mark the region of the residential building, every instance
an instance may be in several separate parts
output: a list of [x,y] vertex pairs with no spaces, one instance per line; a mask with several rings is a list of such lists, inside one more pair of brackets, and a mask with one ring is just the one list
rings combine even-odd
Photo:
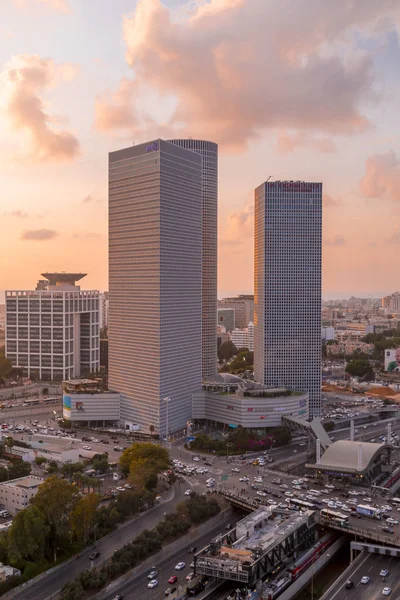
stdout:
[[99,341],[99,291],[84,291],[75,283],[86,276],[80,273],[63,273],[42,273],[48,283],[46,288],[41,284],[37,290],[6,291],[6,355],[11,361],[14,367],[22,368],[25,375],[47,381],[58,381],[98,371],[100,358]]
[[108,292],[104,292],[99,294],[99,315],[100,329],[103,330],[108,328],[109,301]]
[[381,304],[383,309],[384,308],[388,310],[386,312],[400,313],[400,292],[396,292],[388,296],[382,298]]
[[321,330],[321,337],[322,341],[326,342],[327,341],[331,341],[335,339],[335,329],[336,328],[328,326],[330,327],[322,327]]
[[223,326],[226,332],[234,331],[235,327],[235,308],[218,308],[217,313],[217,324]]
[[30,501],[37,493],[40,485],[45,481],[39,477],[31,476],[27,476],[1,483],[0,484],[0,504],[13,516],[30,505]]
[[255,380],[266,386],[285,386],[295,390],[302,390],[309,393],[309,417],[320,416],[321,408],[321,263],[322,233],[322,183],[283,181],[267,181],[255,189],[255,295],[254,370]]
[[254,325],[251,321],[247,327],[242,329],[234,329],[231,333],[231,340],[236,347],[237,348],[248,348],[250,351],[254,351]]
[[[138,426],[147,433],[150,426],[163,435],[184,428],[191,417],[191,397],[193,392],[201,387],[202,367],[202,155],[160,139],[110,153],[109,162],[109,388],[121,393],[121,421],[127,429]],[[215,337],[215,310],[213,321]]]
[[217,306],[217,287],[218,241],[217,237],[218,231],[218,144],[209,141],[190,139],[174,139],[169,142],[199,154],[202,158],[202,286],[202,378],[211,377],[217,373],[217,343],[215,327],[215,317]]
[[240,328],[247,327],[248,323],[254,321],[254,295],[243,294],[236,297],[230,297],[219,300],[218,304],[218,308],[231,308],[235,310],[235,327]]

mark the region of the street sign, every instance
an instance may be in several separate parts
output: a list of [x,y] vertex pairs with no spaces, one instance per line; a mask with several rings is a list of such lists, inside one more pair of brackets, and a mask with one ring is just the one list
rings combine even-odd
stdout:
[[221,476],[221,481],[225,481],[228,480],[228,476],[229,475],[225,474]]
[[194,436],[189,436],[191,437],[187,437],[187,442],[192,442],[196,439],[195,438]]

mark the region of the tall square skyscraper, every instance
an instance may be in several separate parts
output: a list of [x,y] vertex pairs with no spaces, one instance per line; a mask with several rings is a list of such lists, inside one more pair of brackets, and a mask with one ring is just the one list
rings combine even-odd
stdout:
[[255,379],[265,385],[286,385],[298,391],[309,391],[309,413],[311,417],[319,416],[321,408],[321,286],[322,234],[322,184],[296,181],[267,181],[255,189],[255,296],[254,367]]
[[216,326],[217,304],[217,273],[218,249],[218,144],[209,141],[193,139],[174,139],[170,142],[202,155],[202,374],[203,378],[213,377],[217,371],[217,335]]
[[121,392],[121,419],[127,428],[136,423],[147,433],[151,425],[164,436],[167,430],[172,432],[184,427],[192,412],[192,393],[201,387],[202,269],[202,159],[200,155],[162,140],[157,140],[110,153],[109,158],[109,388]]

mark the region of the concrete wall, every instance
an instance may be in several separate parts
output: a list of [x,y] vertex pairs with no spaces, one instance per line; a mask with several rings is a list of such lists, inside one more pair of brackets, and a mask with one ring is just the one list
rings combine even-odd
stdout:
[[23,397],[28,397],[37,393],[41,396],[43,388],[48,388],[48,396],[55,395],[61,395],[62,391],[60,385],[54,385],[43,383],[39,384],[32,384],[24,386],[19,386],[8,388],[4,388],[0,389],[0,399],[4,400]]

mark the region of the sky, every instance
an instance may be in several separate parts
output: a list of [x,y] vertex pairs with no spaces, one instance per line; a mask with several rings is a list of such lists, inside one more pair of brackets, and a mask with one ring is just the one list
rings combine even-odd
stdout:
[[160,137],[189,137],[212,140],[219,143],[219,296],[253,292],[253,189],[267,179],[323,181],[324,195],[323,264],[323,297],[387,294],[399,289],[397,254],[400,250],[400,5],[398,0],[295,0],[55,0],[0,0],[0,289],[32,289],[44,270],[85,271],[84,288],[107,289],[107,152]]

